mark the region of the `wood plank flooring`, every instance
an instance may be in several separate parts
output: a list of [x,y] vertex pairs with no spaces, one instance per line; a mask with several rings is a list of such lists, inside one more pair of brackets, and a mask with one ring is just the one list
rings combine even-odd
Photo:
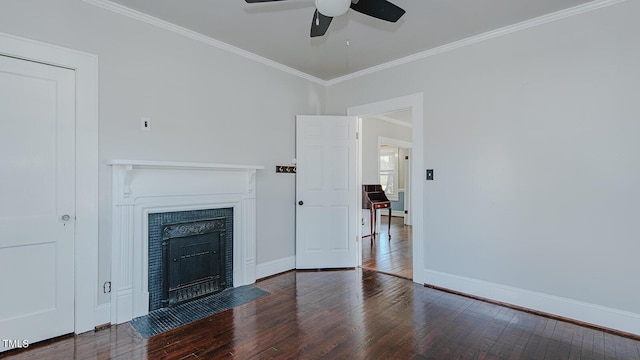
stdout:
[[408,279],[413,279],[412,236],[412,227],[403,225],[403,217],[392,217],[391,228],[391,242],[388,238],[388,216],[381,216],[381,233],[377,235],[373,243],[368,237],[363,239],[362,267],[365,268],[399,276]]
[[257,286],[272,293],[257,300],[145,340],[141,339],[128,324],[35,345],[23,351],[0,354],[0,358],[17,359],[177,359],[388,359],[640,359],[640,341],[630,339],[556,320],[420,286],[409,280],[372,271],[356,269],[341,271],[288,272],[258,282]]

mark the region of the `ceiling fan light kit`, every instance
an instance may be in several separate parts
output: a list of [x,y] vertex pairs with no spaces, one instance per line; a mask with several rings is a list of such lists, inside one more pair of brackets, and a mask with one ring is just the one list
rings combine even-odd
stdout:
[[[396,22],[405,14],[405,10],[393,4],[386,0],[315,0],[316,9],[313,18],[311,26],[311,37],[323,36],[326,33],[333,18],[344,14],[350,9],[378,19],[391,22]],[[248,3],[255,3],[281,1],[284,0],[244,0]]]
[[319,12],[324,15],[330,17],[334,17],[339,16],[345,14],[348,10],[351,4],[351,0],[315,0],[316,7]]

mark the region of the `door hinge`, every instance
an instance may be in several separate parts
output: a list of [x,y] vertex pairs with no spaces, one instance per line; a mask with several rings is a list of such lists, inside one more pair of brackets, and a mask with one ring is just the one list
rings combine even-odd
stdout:
[[359,134],[360,133],[356,132],[356,140],[359,140]]

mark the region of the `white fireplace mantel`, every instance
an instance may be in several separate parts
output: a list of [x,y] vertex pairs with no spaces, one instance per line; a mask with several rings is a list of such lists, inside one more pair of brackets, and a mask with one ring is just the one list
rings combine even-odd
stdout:
[[233,239],[233,277],[234,287],[254,283],[256,279],[256,196],[255,191],[256,171],[264,168],[263,166],[203,163],[126,160],[115,160],[107,162],[112,168],[112,269],[111,323],[118,324],[149,313],[148,273],[148,215],[154,213],[222,208],[232,208],[234,218]]

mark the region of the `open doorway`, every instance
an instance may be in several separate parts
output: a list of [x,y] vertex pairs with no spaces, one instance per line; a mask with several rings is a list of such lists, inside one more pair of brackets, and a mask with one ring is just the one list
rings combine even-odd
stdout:
[[[412,139],[411,108],[386,113],[366,116],[360,118],[361,159],[360,176],[363,184],[379,184],[391,204],[391,211],[377,210],[363,209],[361,219],[363,239],[361,251],[362,268],[369,269],[413,280],[413,235],[411,223],[410,199],[411,187],[411,161]],[[370,224],[373,214],[374,225]]]
[[[424,285],[425,279],[424,257],[425,237],[423,226],[424,220],[424,180],[423,176],[424,162],[424,93],[414,94],[370,103],[361,105],[348,107],[347,111],[348,115],[361,118],[374,115],[391,113],[403,109],[411,109],[412,139],[412,149],[409,161],[412,169],[410,178],[411,186],[411,192],[407,198],[409,200],[411,209],[408,215],[411,220],[412,228],[413,282]],[[359,226],[360,234],[358,238],[357,264],[362,267],[362,245],[370,240],[360,238],[363,234]],[[356,182],[356,187],[360,190],[363,184],[361,176]],[[358,160],[358,173],[361,173],[361,161]],[[362,147],[362,140],[358,146]],[[362,154],[360,150],[358,157]]]

